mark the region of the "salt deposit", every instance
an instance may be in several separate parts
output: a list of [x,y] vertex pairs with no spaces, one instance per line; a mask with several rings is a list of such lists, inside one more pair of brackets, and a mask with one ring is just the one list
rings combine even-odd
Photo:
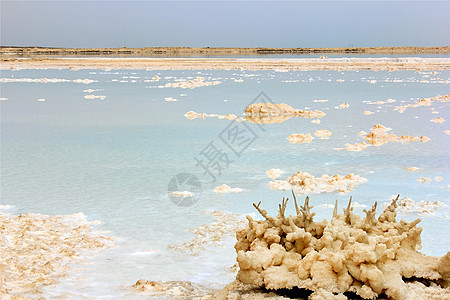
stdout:
[[87,94],[89,95],[85,95],[84,98],[89,100],[98,99],[103,100],[107,97],[103,95],[99,95]]
[[[434,215],[438,209],[445,207],[447,206],[438,200],[433,202],[429,201],[422,201],[416,202],[410,198],[405,197],[397,201],[397,206],[396,212],[406,215],[413,213],[419,214],[417,215],[422,216],[427,216]],[[389,206],[392,200],[396,199],[397,196],[393,195],[389,202],[383,203],[383,207],[386,208]]]
[[421,219],[410,222],[396,220],[397,196],[376,219],[376,202],[371,209],[364,210],[366,216],[362,218],[354,213],[350,202],[342,214],[338,214],[337,200],[331,221],[314,222],[314,213],[307,197],[303,206],[298,206],[294,195],[295,216],[285,216],[288,200],[283,198],[277,217],[268,216],[267,211],[260,207],[261,203],[253,204],[264,220],[256,220],[247,215],[248,226],[236,233],[237,242],[235,246],[239,267],[238,278],[215,296],[219,299],[239,299],[258,299],[259,294],[249,286],[263,287],[267,290],[286,291],[295,288],[307,289],[313,292],[309,299],[347,299],[344,293],[351,292],[365,299],[374,299],[383,294],[392,299],[447,299],[449,294],[448,289],[450,278],[450,252],[441,258],[423,255],[416,250],[420,248],[422,229],[417,226]]
[[294,143],[300,143],[298,144],[305,143],[309,143],[315,138],[309,133],[305,134],[295,133],[294,134],[290,134],[288,138],[288,141],[293,144]]
[[336,109],[345,109],[349,107],[350,105],[347,103],[343,103],[339,104],[339,105],[334,108]]
[[221,83],[220,81],[205,81],[205,79],[206,78],[197,76],[193,80],[183,81],[171,83],[166,83],[163,87],[170,88],[180,88],[184,89],[188,88],[189,89],[193,89],[198,87],[209,86],[217,85]]
[[170,102],[177,102],[178,100],[178,99],[170,97],[166,97],[165,100],[165,101]]
[[280,169],[271,169],[267,171],[266,170],[266,174],[268,177],[269,178],[273,180],[277,178],[283,174],[286,173]]
[[30,78],[0,78],[0,83],[65,83],[69,82],[86,84],[90,84],[94,82],[98,82],[99,81],[88,79],[77,79],[73,80],[54,78],[36,78],[38,79]]
[[295,109],[288,105],[283,103],[278,104],[270,103],[254,103],[245,108],[245,116],[248,121],[254,123],[281,123],[294,116],[298,117],[309,118],[320,118],[326,115],[324,112],[318,110],[314,111],[306,110]]
[[217,193],[223,194],[228,193],[239,193],[245,190],[242,189],[237,187],[233,188],[225,184],[220,185],[222,186],[218,186],[214,188],[214,192]]
[[324,174],[320,177],[316,177],[306,172],[300,171],[285,180],[276,180],[269,183],[270,188],[274,190],[287,190],[294,189],[297,193],[304,194],[334,193],[332,192],[346,193],[352,191],[355,186],[367,181],[367,179],[351,173],[344,176],[338,175],[331,176]]
[[436,123],[437,124],[441,124],[445,122],[445,119],[441,117],[436,118],[429,121]]
[[321,139],[329,139],[329,138],[332,134],[333,133],[329,131],[324,129],[321,129],[314,132],[315,136],[320,138]]
[[429,98],[424,98],[418,101],[414,104],[409,104],[401,106],[396,106],[394,110],[398,111],[402,114],[406,109],[410,107],[415,108],[422,106],[423,106],[427,107],[432,105],[434,101],[443,102],[449,102],[450,100],[450,94],[446,94],[448,95],[442,95],[444,96],[439,95],[435,97]]

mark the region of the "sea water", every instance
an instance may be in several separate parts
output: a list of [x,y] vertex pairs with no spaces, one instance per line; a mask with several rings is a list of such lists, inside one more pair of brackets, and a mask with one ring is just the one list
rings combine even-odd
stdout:
[[[234,238],[227,238],[217,247],[210,247],[198,256],[169,249],[169,245],[189,241],[194,237],[190,230],[213,221],[213,217],[201,213],[207,210],[218,210],[244,214],[255,213],[252,203],[262,202],[261,206],[275,216],[282,197],[290,197],[290,192],[273,191],[269,187],[270,180],[264,172],[276,167],[286,172],[280,178],[284,179],[300,170],[316,176],[353,173],[369,179],[346,195],[336,193],[310,195],[318,220],[331,217],[332,209],[320,205],[333,203],[337,199],[341,210],[350,196],[362,206],[355,208],[358,213],[378,201],[378,213],[393,194],[411,198],[415,201],[439,201],[450,206],[450,135],[445,135],[450,119],[450,103],[434,102],[435,115],[428,107],[409,108],[403,113],[394,110],[395,106],[415,103],[420,98],[448,94],[449,71],[431,72],[318,71],[280,72],[272,71],[202,70],[154,71],[114,69],[110,71],[94,70],[2,70],[1,78],[49,78],[66,79],[71,82],[39,83],[14,82],[1,84],[1,116],[1,204],[14,206],[7,212],[15,214],[30,212],[54,215],[82,212],[91,220],[101,221],[99,227],[117,239],[116,247],[92,258],[93,264],[73,267],[69,277],[62,280],[60,284],[45,289],[47,297],[66,295],[75,297],[136,298],[144,297],[130,288],[138,279],[157,280],[188,280],[219,288],[234,280],[230,267],[235,263]],[[183,115],[188,112],[243,115],[245,107],[260,98],[277,103],[286,103],[297,109],[321,110],[326,113],[319,124],[312,124],[310,119],[294,117],[280,124],[257,124],[214,118],[188,120]],[[445,234],[449,229],[449,206],[438,210],[436,214],[422,217],[422,252],[428,255],[444,255],[449,249],[450,244]],[[395,135],[428,136],[431,141],[405,144],[395,142],[357,152],[333,149],[362,141],[359,131],[369,132],[374,124],[381,124],[392,129]],[[168,195],[168,184],[179,173],[193,174],[201,183],[201,196],[189,207],[177,206]],[[329,140],[314,139],[311,143],[290,144],[286,138],[292,133],[313,133],[321,128],[333,132]],[[228,158],[218,169],[203,169],[197,162],[213,146]],[[218,85],[187,89],[162,87],[167,83],[191,79],[198,75],[206,81],[221,81]],[[230,125],[252,132],[251,140],[236,148],[229,140]],[[243,193],[215,194],[213,188],[223,184],[244,189]],[[397,216],[410,221],[418,217],[415,213]],[[417,183],[417,177],[431,177],[431,183]],[[394,98],[396,102],[379,105],[370,103]],[[429,122],[438,116],[448,120],[442,124]],[[77,79],[88,79],[96,81],[88,84],[72,82]],[[338,105],[345,102],[351,106],[346,109],[335,109]],[[422,169],[419,173],[406,172],[412,166]],[[84,99],[89,94],[106,97],[93,99]],[[288,206],[288,213],[294,214],[293,205]],[[373,111],[373,115],[363,115],[364,110]],[[443,181],[434,181],[435,176],[443,176]],[[161,77],[160,81],[151,81],[154,75]],[[165,101],[169,96],[179,101]],[[325,99],[329,102],[313,102]]]

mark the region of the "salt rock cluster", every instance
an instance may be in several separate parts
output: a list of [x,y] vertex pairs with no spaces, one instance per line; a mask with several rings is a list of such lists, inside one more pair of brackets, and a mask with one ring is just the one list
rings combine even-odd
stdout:
[[164,87],[169,88],[178,88],[187,89],[185,88],[191,89],[199,87],[217,85],[221,83],[220,81],[205,81],[205,77],[196,76],[193,80],[183,81],[170,83],[166,83]]
[[363,138],[371,145],[376,146],[380,146],[386,143],[391,142],[399,142],[406,143],[413,142],[417,141],[426,142],[430,140],[428,137],[424,136],[418,137],[403,135],[399,137],[394,134],[387,134],[391,129],[379,124],[373,126],[370,133],[369,133]]
[[235,120],[239,122],[241,122],[245,121],[245,119],[241,117],[239,117],[234,114],[228,114],[224,115],[214,114],[201,113],[197,113],[193,111],[190,111],[184,114],[184,115],[186,118],[191,120],[199,118],[204,119],[208,117],[213,118],[223,119],[230,120]]
[[316,111],[309,110],[305,110],[295,109],[288,105],[283,103],[276,104],[274,103],[254,103],[245,108],[245,116],[248,121],[254,123],[268,124],[269,123],[281,123],[294,116],[298,117],[309,118],[321,118],[326,115],[323,111],[315,110]]
[[286,181],[282,180],[276,180],[269,183],[270,188],[274,190],[288,190],[292,189],[301,194],[313,194],[337,192],[346,193],[353,190],[353,187],[367,181],[367,179],[352,173],[342,176],[338,174],[331,176],[324,174],[320,177],[316,177],[307,172],[298,171],[298,172],[287,179]]
[[436,123],[437,124],[441,124],[445,122],[445,119],[441,117],[436,118],[429,121]]
[[86,216],[81,213],[70,215],[51,216],[28,213],[17,216],[6,214],[0,212],[0,299],[15,299],[19,299],[23,296],[40,294],[44,286],[56,284],[61,277],[66,276],[70,268],[70,264],[83,262],[85,257],[81,255],[85,250],[95,251],[113,246],[113,240],[99,233],[94,232],[91,226],[92,222],[86,221]]
[[295,133],[294,134],[290,134],[288,138],[288,141],[293,144],[296,143],[300,143],[298,144],[305,143],[309,143],[315,138],[309,133],[305,134]]
[[424,255],[417,251],[421,246],[420,236],[422,229],[416,226],[421,220],[396,222],[397,196],[376,219],[376,202],[371,209],[366,210],[364,219],[354,214],[351,205],[351,198],[348,207],[338,215],[337,200],[331,221],[325,219],[319,222],[313,221],[314,213],[307,197],[303,206],[298,206],[294,195],[296,215],[285,216],[288,200],[283,199],[276,217],[269,216],[266,210],[260,208],[261,202],[253,205],[265,220],[256,220],[247,215],[248,226],[236,233],[237,242],[235,246],[239,268],[237,281],[245,285],[262,287],[268,290],[275,290],[299,288],[313,291],[309,299],[346,299],[345,292],[352,292],[365,299],[374,299],[381,295],[394,299],[448,299],[450,291],[450,252],[441,258]]
[[[441,208],[446,207],[446,205],[439,201],[419,201],[417,202],[410,198],[405,197],[397,201],[397,211],[402,214],[406,215],[412,213],[416,213],[420,216],[426,216],[433,215]],[[386,202],[382,204],[385,208],[389,206],[391,202]],[[394,200],[397,196],[392,196],[390,201]]]
[[435,97],[429,98],[424,98],[420,100],[413,104],[411,104],[400,106],[396,106],[395,109],[401,113],[403,113],[407,108],[411,107],[416,108],[422,106],[426,106],[424,107],[431,106],[435,101],[442,102],[449,102],[450,100],[450,94],[446,94],[448,95],[442,95],[444,96],[439,95]]
[[237,187],[233,188],[227,185],[227,184],[223,184],[220,186],[218,186],[213,189],[214,192],[217,193],[221,194],[234,193],[239,193],[245,190],[241,189],[243,188],[239,188]]
[[332,134],[332,132],[328,130],[324,129],[321,129],[314,132],[315,136],[320,138],[321,139],[328,139]]

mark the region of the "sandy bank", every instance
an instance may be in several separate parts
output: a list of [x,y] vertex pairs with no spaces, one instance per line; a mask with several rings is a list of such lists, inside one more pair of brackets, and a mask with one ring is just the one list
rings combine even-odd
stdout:
[[86,69],[101,69],[106,70],[117,69],[172,70],[264,70],[287,71],[334,70],[364,70],[387,71],[407,70],[424,71],[450,70],[450,58],[346,58],[312,59],[301,58],[289,59],[262,58],[252,59],[219,59],[197,58],[118,58],[100,57],[78,58],[8,58],[3,55],[1,60],[0,69],[18,70],[23,69],[69,69],[73,70]]

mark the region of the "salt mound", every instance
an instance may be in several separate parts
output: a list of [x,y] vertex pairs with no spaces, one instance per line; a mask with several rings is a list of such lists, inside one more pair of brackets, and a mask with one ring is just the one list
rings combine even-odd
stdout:
[[[397,201],[397,210],[399,213],[407,215],[411,213],[416,213],[420,216],[434,215],[438,209],[445,207],[447,206],[438,200],[433,202],[429,201],[422,201],[416,202],[410,198],[405,197]],[[390,204],[390,202],[386,202],[382,204],[384,208],[388,207]],[[391,196],[391,201],[397,198],[395,196]]]
[[239,193],[243,191],[245,191],[241,188],[232,188],[229,186],[225,184],[222,185],[214,188],[214,192],[217,193],[222,193],[220,194],[229,193]]
[[321,139],[328,139],[332,134],[333,133],[329,131],[324,129],[321,129],[314,132],[315,136],[320,138]]
[[263,124],[272,123],[281,123],[294,116],[298,117],[309,118],[320,118],[326,115],[324,112],[318,110],[314,111],[306,110],[295,109],[288,105],[283,103],[278,104],[272,103],[254,103],[245,108],[245,116],[248,121],[254,123],[259,123]]
[[446,94],[448,95],[442,95],[444,96],[439,95],[433,98],[424,98],[420,100],[414,104],[410,104],[401,106],[396,106],[394,110],[396,110],[400,112],[401,113],[403,113],[407,108],[412,107],[414,108],[422,106],[430,106],[432,105],[434,101],[443,102],[449,102],[450,100],[450,94]]
[[205,78],[197,76],[193,80],[183,81],[171,83],[167,83],[163,86],[165,87],[172,88],[193,89],[198,87],[209,86],[217,85],[221,83],[220,81],[205,81]]
[[336,109],[347,109],[350,105],[347,103],[343,103],[339,104],[339,105],[334,108]]
[[264,288],[268,290],[277,290],[298,288],[312,291],[311,299],[346,299],[345,292],[353,292],[365,299],[374,299],[382,293],[393,299],[448,299],[450,278],[450,252],[441,258],[426,256],[416,250],[420,248],[420,235],[423,228],[416,227],[420,219],[409,223],[403,220],[396,222],[397,198],[393,200],[380,216],[376,218],[377,203],[370,209],[364,211],[366,215],[364,218],[354,214],[350,202],[342,214],[338,214],[337,201],[331,221],[323,220],[315,223],[308,196],[303,206],[298,206],[294,195],[296,215],[285,216],[288,199],[283,200],[276,217],[268,216],[267,211],[260,208],[261,202],[253,205],[265,220],[255,220],[247,215],[248,226],[236,233],[237,242],[235,246],[239,270],[236,281],[215,296],[222,299],[233,295],[238,298],[252,292],[248,287],[253,286]]
[[437,124],[441,124],[445,122],[445,119],[441,117],[436,118],[429,121],[436,123]]
[[287,179],[286,181],[282,180],[276,180],[269,183],[270,188],[274,190],[288,190],[292,189],[301,194],[313,194],[337,192],[346,193],[353,190],[353,187],[367,181],[367,179],[351,173],[344,176],[338,175],[331,176],[324,174],[320,177],[316,177],[306,172],[299,171]]
[[280,169],[271,169],[267,171],[266,170],[266,174],[270,179],[274,179],[273,180],[277,178],[283,174],[285,174],[283,173],[285,172]]
[[298,144],[305,143],[310,143],[314,138],[310,133],[304,134],[296,133],[294,134],[290,134],[288,138],[288,141],[293,144],[294,143],[300,143]]
[[424,136],[418,137],[403,135],[399,137],[394,134],[387,134],[391,129],[379,124],[373,126],[370,133],[367,134],[364,138],[368,143],[372,145],[377,147],[389,142],[399,142],[406,143],[413,142],[417,141],[426,142],[430,140],[428,137]]
[[70,215],[51,216],[30,213],[14,216],[0,212],[0,299],[6,299],[30,295],[35,295],[41,293],[44,286],[58,283],[59,278],[66,276],[72,263],[82,262],[86,257],[81,256],[83,251],[111,247],[113,243],[111,238],[93,232],[91,225],[94,222],[88,222],[85,215],[81,213]]

